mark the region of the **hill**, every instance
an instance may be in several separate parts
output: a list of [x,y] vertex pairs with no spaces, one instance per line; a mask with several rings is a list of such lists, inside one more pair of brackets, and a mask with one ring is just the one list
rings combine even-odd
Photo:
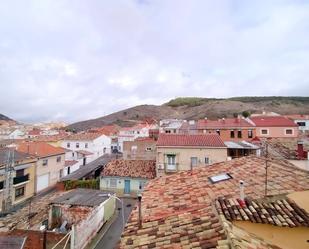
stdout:
[[153,118],[158,120],[166,118],[191,119],[199,119],[204,118],[215,119],[225,117],[232,117],[236,113],[240,113],[244,111],[248,111],[254,113],[265,111],[271,111],[283,114],[309,114],[309,97],[283,97],[271,96],[269,97],[248,97],[218,98],[197,98],[193,97],[177,98],[170,101],[162,105],[143,105],[137,106],[113,113],[109,115],[95,119],[83,121],[72,124],[67,127],[69,129],[74,129],[77,131],[84,130],[95,127],[99,127],[108,124],[117,124],[121,126],[128,126],[132,125],[138,121],[147,118]]
[[0,114],[0,120],[9,121],[13,121],[13,120],[6,116],[2,114]]

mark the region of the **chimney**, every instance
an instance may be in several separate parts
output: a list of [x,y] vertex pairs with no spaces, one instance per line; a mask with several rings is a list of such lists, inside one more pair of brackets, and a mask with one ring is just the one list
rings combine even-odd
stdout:
[[244,202],[245,197],[244,190],[244,181],[242,180],[239,181],[240,197],[240,204],[242,207],[245,206],[245,200]]
[[138,194],[138,216],[139,214],[138,219],[138,224],[139,228],[142,228],[142,214],[141,205],[142,195],[140,194]]
[[225,118],[222,118],[222,122],[225,123]]
[[303,145],[304,142],[300,140],[300,141],[297,142],[297,155],[298,159],[303,159],[304,157],[304,153],[305,155]]
[[204,117],[204,120],[207,120],[207,117]]

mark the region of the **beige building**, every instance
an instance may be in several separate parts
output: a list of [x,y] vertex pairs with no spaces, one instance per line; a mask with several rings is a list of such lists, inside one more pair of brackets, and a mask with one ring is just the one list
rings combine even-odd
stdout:
[[26,142],[18,145],[17,150],[21,152],[28,153],[37,157],[38,159],[36,166],[35,191],[37,193],[47,189],[55,185],[60,179],[63,175],[63,171],[65,164],[65,151],[63,148],[51,146],[51,145],[44,142]]
[[[26,154],[8,148],[0,149],[0,204],[0,210],[4,211],[17,204],[21,203],[30,198],[34,195],[35,191],[34,178],[35,180],[35,167],[37,159]],[[13,170],[11,172],[11,177],[5,173],[7,167],[8,161],[12,162],[9,165],[13,166]],[[10,184],[6,185],[6,179],[11,179]]]
[[157,144],[157,152],[156,157],[157,167],[157,176],[163,175],[167,173],[171,173],[179,171],[186,171],[198,166],[206,166],[218,162],[227,161],[227,148],[221,139],[219,135],[213,134],[205,134],[201,135],[195,134],[188,135],[174,134],[160,134]]
[[126,160],[155,160],[156,156],[156,142],[154,139],[147,137],[146,138],[142,137],[141,138],[137,138],[133,141],[124,141],[123,144],[123,158]]

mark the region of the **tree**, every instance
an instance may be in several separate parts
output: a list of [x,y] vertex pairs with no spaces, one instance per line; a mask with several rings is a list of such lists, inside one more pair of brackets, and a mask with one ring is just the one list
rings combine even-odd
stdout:
[[250,116],[252,114],[248,111],[243,111],[242,114],[242,116],[246,118]]

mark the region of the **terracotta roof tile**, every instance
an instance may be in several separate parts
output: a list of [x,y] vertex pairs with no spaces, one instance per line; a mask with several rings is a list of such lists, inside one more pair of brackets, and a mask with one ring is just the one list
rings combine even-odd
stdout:
[[114,176],[127,177],[144,178],[151,179],[155,178],[156,174],[155,160],[128,160],[118,159],[112,161],[107,164],[102,173],[102,176]]
[[[232,160],[227,162],[218,163],[205,167],[199,167],[190,172],[181,172],[168,176],[164,176],[150,181],[143,192],[142,205],[142,228],[138,228],[138,212],[137,207],[133,210],[122,236],[119,246],[121,248],[146,248],[151,247],[162,248],[165,244],[167,248],[192,248],[196,247],[207,248],[212,248],[219,247],[219,243],[226,243],[226,238],[225,230],[220,221],[220,217],[215,207],[215,202],[218,197],[222,196],[234,199],[239,197],[239,180],[245,180],[245,194],[249,197],[260,198],[264,197],[265,161],[261,158],[250,156]],[[275,195],[303,190],[309,187],[309,173],[299,169],[284,161],[274,160],[270,160],[268,171],[268,195]],[[217,175],[223,173],[231,173],[232,179],[215,183],[211,183],[209,177]],[[246,246],[239,248],[250,248],[258,240],[252,239],[248,240],[241,240],[246,242]],[[259,248],[267,248],[262,246]]]
[[298,127],[293,121],[283,116],[255,116],[257,117],[252,117],[250,118],[254,124],[258,127]]
[[205,119],[197,121],[197,129],[214,129],[219,128],[217,129],[226,128],[232,129],[230,128],[249,127],[254,127],[254,125],[242,118],[225,118],[227,119],[211,120]]
[[21,152],[28,153],[35,156],[44,157],[63,154],[65,153],[65,150],[64,149],[59,147],[55,147],[44,142],[23,142],[19,144],[18,143],[17,150]]
[[65,167],[71,166],[79,162],[75,160],[65,160]]
[[85,133],[81,133],[73,134],[65,138],[65,140],[71,140],[69,141],[76,140],[85,140],[90,141],[88,140],[93,140],[103,135],[102,133],[96,132],[87,132]]
[[226,147],[219,135],[215,134],[167,134],[161,133],[159,136],[157,143],[157,146],[190,146],[221,147]]

